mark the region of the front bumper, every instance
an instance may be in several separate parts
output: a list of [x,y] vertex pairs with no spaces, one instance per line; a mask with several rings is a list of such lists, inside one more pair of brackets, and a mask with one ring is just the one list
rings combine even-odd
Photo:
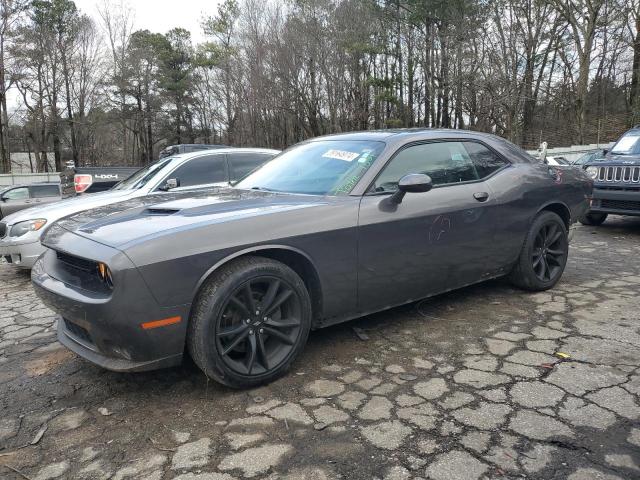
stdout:
[[636,189],[616,189],[600,188],[594,187],[589,212],[637,216],[640,216],[640,188]]
[[94,364],[108,370],[119,372],[136,372],[152,370],[174,366],[182,362],[183,354],[172,355],[168,357],[147,361],[136,361],[112,357],[103,354],[89,341],[83,335],[78,333],[77,327],[71,327],[72,323],[67,321],[59,316],[58,321],[57,336],[60,343],[70,350]]
[[0,241],[0,256],[8,263],[23,268],[28,269],[32,268],[39,256],[43,253],[45,249],[41,244],[39,240],[27,243],[13,242],[7,238]]
[[[62,281],[63,275],[59,275],[59,261],[55,251],[48,249],[32,268],[32,282],[36,293],[46,305],[58,313],[58,340],[66,347],[87,360],[106,369],[121,372],[141,371],[167,367],[179,364],[183,356],[189,305],[162,307],[157,304],[133,264],[130,269],[114,271],[114,289],[109,293],[82,289],[89,283]],[[170,317],[180,317],[180,322],[152,329],[145,329],[142,324]],[[88,241],[78,236],[79,243]]]

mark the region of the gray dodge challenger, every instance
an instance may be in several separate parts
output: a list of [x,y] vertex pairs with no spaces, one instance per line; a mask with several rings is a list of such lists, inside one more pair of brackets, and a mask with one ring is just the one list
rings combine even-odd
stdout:
[[466,131],[421,129],[360,132],[320,137],[293,146],[241,180],[237,185],[200,192],[157,194],[75,214],[56,223],[42,240],[47,249],[31,271],[34,287],[45,303],[59,313],[58,341],[89,361],[114,371],[141,371],[179,364],[186,351],[208,376],[231,387],[246,388],[269,382],[284,374],[305,346],[310,330],[340,322],[497,277],[507,276],[516,286],[535,291],[552,288],[561,277],[568,257],[568,232],[573,222],[587,210],[593,182],[579,169],[564,169],[542,164],[511,143],[491,135]]

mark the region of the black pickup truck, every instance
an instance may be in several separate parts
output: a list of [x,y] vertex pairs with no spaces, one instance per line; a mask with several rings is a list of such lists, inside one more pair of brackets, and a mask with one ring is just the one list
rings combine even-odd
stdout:
[[[114,185],[127,178],[140,169],[142,167],[122,167],[118,166],[106,167],[75,167],[71,161],[60,175],[62,196],[65,198],[85,193],[92,193],[104,191],[111,189]],[[163,158],[174,155],[212,149],[227,148],[225,145],[195,144],[180,144],[178,145],[171,145],[163,149],[159,154],[159,158]]]
[[140,169],[140,167],[122,167],[118,166],[108,167],[76,167],[70,164],[60,174],[62,196],[64,198],[85,193],[92,193],[104,191],[111,189],[114,185],[127,178]]
[[608,214],[640,216],[640,124],[623,134],[603,158],[590,161],[583,166],[586,172],[594,180],[594,189],[589,212],[579,221],[586,225],[601,225],[606,219]]

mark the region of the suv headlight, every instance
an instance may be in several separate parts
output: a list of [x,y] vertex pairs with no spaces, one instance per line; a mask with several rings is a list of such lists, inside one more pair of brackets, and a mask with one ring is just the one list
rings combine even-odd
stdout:
[[590,178],[595,179],[597,178],[599,172],[599,168],[594,166],[590,166],[585,169],[585,170],[587,174]]
[[29,232],[34,231],[38,231],[47,223],[47,219],[35,219],[17,223],[12,226],[10,233],[10,237],[19,237],[24,235]]

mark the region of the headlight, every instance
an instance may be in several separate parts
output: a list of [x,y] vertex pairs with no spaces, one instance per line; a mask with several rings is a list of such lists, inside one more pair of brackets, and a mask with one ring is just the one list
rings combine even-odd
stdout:
[[590,166],[585,169],[585,170],[587,174],[590,178],[595,179],[597,178],[599,172],[599,168],[594,166]]
[[47,223],[47,219],[35,219],[17,223],[12,226],[10,233],[10,237],[18,237],[22,236],[31,231],[38,231]]

